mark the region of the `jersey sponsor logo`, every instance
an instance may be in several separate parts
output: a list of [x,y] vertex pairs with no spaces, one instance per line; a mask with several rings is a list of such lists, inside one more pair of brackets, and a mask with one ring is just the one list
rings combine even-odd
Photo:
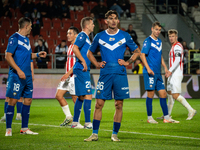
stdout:
[[109,41],[115,41],[115,38],[111,38],[110,36]]
[[[123,38],[123,39],[115,43],[114,45],[111,45],[101,39],[99,39],[99,44],[100,44],[108,49],[112,51],[114,50],[120,46],[126,42],[125,38]],[[120,42],[121,45],[119,45],[119,42]],[[107,44],[104,44],[105,43]]]
[[162,49],[162,44],[159,46],[161,47],[159,47],[153,43],[151,43],[151,46],[158,50],[160,52]]
[[18,44],[24,47],[29,51],[31,49],[30,42],[29,45],[27,45],[21,41],[19,40],[18,39]]

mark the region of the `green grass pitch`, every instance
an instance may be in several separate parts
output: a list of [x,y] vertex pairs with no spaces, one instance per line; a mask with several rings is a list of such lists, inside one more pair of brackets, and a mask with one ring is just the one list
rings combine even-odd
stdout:
[[[112,142],[111,137],[113,125],[113,117],[115,109],[114,106],[114,100],[106,101],[103,111],[103,115],[99,132],[99,140],[92,142],[84,142],[83,140],[91,135],[92,130],[84,129],[73,129],[59,126],[63,121],[65,117],[59,104],[56,99],[34,99],[31,108],[30,113],[29,128],[34,131],[39,133],[39,135],[20,135],[21,121],[16,121],[14,115],[12,127],[13,135],[12,137],[5,137],[5,133],[6,127],[5,123],[0,123],[0,150],[44,150],[48,149],[53,150],[70,150],[74,149],[83,150],[94,150],[99,149],[108,150],[113,149],[126,150],[133,149],[162,150],[168,149],[177,150],[182,149],[180,150],[200,149],[200,99],[187,99],[191,106],[197,110],[196,116],[191,121],[186,121],[188,111],[180,103],[176,101],[172,112],[173,119],[180,121],[180,124],[164,124],[160,119],[158,124],[147,124],[146,105],[145,99],[134,99],[124,100],[123,113],[123,117],[121,127],[118,136],[121,141],[119,142]],[[159,99],[153,99],[153,115],[154,119],[162,115],[162,111],[160,106]],[[0,117],[3,116],[4,104],[4,100],[0,100]],[[67,99],[72,113],[74,105],[71,99]],[[95,100],[92,100],[91,121],[94,112]],[[81,124],[84,125],[84,114],[82,109],[81,118]]]

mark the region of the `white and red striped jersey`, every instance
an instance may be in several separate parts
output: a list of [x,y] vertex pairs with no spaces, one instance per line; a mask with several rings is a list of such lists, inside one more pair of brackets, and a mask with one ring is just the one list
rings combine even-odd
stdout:
[[72,44],[71,44],[68,49],[67,54],[66,68],[66,73],[72,68],[76,61],[76,59],[75,55],[72,50],[72,49],[74,45]]
[[172,72],[172,75],[180,76],[183,75],[183,48],[180,42],[177,42],[173,44],[170,51],[169,56],[169,71]]

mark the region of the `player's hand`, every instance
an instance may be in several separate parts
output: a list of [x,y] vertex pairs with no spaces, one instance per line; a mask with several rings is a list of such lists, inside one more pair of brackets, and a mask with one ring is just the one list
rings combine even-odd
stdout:
[[83,68],[84,66],[83,71],[87,71],[87,65],[85,61],[83,63],[82,61]]
[[154,76],[154,72],[150,69],[146,71],[149,73],[147,74],[150,74]]
[[45,58],[46,58],[47,53],[45,51],[41,51],[40,53],[39,51],[39,56]]
[[168,71],[166,71],[165,76],[167,78],[172,75],[172,72]]
[[128,66],[129,64],[129,63],[124,61],[123,59],[118,59],[118,60],[119,65],[123,66],[121,65]]
[[101,67],[99,68],[104,68],[106,64],[105,60],[104,62],[103,60],[102,62],[100,62],[99,66]]
[[34,75],[32,75],[32,81],[34,81]]
[[19,78],[24,79],[26,79],[25,73],[21,70],[20,70],[18,71],[17,72],[17,73],[19,77]]
[[63,75],[61,79],[61,81],[66,81],[69,77],[69,75],[67,73]]

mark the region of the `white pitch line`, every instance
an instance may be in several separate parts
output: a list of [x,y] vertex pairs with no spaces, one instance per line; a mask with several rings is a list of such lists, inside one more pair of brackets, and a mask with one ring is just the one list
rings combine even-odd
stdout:
[[[185,139],[189,139],[200,140],[200,138],[190,137],[178,136],[168,135],[164,135],[149,133],[144,133],[134,132],[124,131],[120,131],[118,132],[125,133],[133,134],[144,135],[156,136],[167,137],[178,138]],[[64,128],[61,126],[51,125],[41,124],[37,124],[29,123],[29,125],[38,126],[53,127],[60,128]],[[105,131],[112,132],[112,130],[100,129],[101,131]],[[20,124],[21,126],[21,123],[17,123],[13,122],[12,124]],[[0,122],[1,123],[6,123],[4,122]]]

